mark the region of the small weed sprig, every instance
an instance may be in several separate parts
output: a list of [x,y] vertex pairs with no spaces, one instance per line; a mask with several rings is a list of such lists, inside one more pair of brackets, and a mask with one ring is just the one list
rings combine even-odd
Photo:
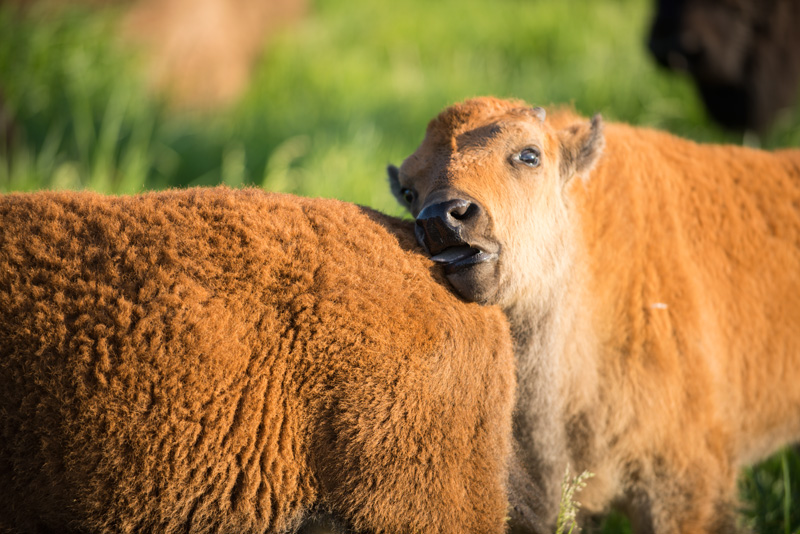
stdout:
[[[570,469],[568,464],[566,469],[562,486],[560,505],[557,523],[556,534],[572,534],[577,525],[577,515],[581,505],[575,498],[575,494],[585,488],[587,480],[595,475],[589,471],[585,471],[573,478],[570,477]],[[577,527],[579,532],[581,527]]]

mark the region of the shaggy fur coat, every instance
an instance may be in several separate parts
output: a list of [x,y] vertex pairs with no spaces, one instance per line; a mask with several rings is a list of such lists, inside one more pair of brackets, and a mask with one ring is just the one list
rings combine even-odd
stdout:
[[317,512],[331,513],[356,532],[503,532],[507,513],[506,483],[515,377],[510,335],[501,311],[463,302],[451,294],[428,260],[417,252],[410,224],[341,202],[218,188],[162,192],[129,197],[110,197],[89,193],[12,194],[0,197],[0,532],[288,532]]

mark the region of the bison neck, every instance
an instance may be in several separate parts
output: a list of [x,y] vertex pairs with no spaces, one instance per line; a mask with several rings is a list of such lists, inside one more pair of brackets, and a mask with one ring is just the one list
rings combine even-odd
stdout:
[[[563,282],[547,294],[538,293],[536,298],[515,303],[505,309],[514,339],[518,370],[519,385],[517,409],[515,420],[515,435],[530,477],[542,490],[548,515],[547,520],[554,521],[557,514],[562,480],[568,464],[573,476],[584,469],[591,468],[593,448],[586,446],[587,440],[592,440],[587,411],[596,397],[596,360],[590,357],[595,348],[591,322],[592,311],[585,298],[583,269],[581,265],[569,264],[563,274]],[[579,439],[573,439],[576,432],[581,434]]]

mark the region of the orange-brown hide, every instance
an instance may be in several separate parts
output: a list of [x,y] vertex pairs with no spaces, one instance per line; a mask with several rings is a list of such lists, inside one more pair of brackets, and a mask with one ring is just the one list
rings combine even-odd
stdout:
[[419,533],[503,532],[507,513],[505,492],[515,377],[511,341],[502,312],[456,299],[415,246],[409,224],[345,203],[268,194],[257,190],[196,189],[123,197],[81,193],[12,194],[0,197],[0,532],[284,532],[293,530],[311,513],[331,513],[356,532]]
[[[518,360],[519,397],[514,429],[532,478],[545,490],[552,520],[565,465],[597,473],[579,499],[587,510],[599,513],[615,502],[628,510],[637,531],[662,533],[727,532],[735,531],[735,478],[737,470],[800,437],[800,150],[769,152],[734,146],[702,145],[653,130],[587,120],[560,109],[547,118],[523,102],[481,98],[454,105],[431,122],[421,147],[398,169],[390,168],[392,187],[423,227],[434,206],[460,198],[448,247],[463,241],[477,250],[499,251],[496,259],[463,268],[449,264],[448,278],[456,291],[470,299],[502,306],[510,321]],[[441,247],[443,231],[422,241],[429,249]],[[524,151],[530,147],[541,154],[537,161]]]

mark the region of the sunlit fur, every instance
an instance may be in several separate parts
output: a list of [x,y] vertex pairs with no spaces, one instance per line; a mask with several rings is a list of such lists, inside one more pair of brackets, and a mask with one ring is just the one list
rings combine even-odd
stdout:
[[[587,469],[596,474],[579,498],[587,512],[602,512],[615,503],[628,511],[636,532],[679,533],[735,531],[735,478],[738,470],[800,436],[800,150],[768,152],[733,146],[702,145],[657,131],[584,119],[568,111],[554,109],[544,123],[531,115],[525,102],[481,98],[452,106],[431,122],[421,147],[399,168],[398,184],[418,192],[412,214],[443,190],[460,191],[479,202],[491,219],[492,235],[502,248],[495,280],[481,279],[510,320],[518,360],[519,398],[514,430],[530,473],[547,494],[548,519],[555,517],[559,485],[567,462],[575,473]],[[508,157],[529,144],[542,147],[542,164],[536,169],[517,166]],[[472,288],[455,288],[463,294],[472,294]]]
[[502,312],[456,299],[416,246],[410,224],[350,204],[220,188],[162,192],[130,197],[108,197],[90,193],[47,193],[0,195],[0,532],[186,532],[284,533],[319,515],[360,533],[502,533],[508,516],[506,492],[515,374],[511,339]]

